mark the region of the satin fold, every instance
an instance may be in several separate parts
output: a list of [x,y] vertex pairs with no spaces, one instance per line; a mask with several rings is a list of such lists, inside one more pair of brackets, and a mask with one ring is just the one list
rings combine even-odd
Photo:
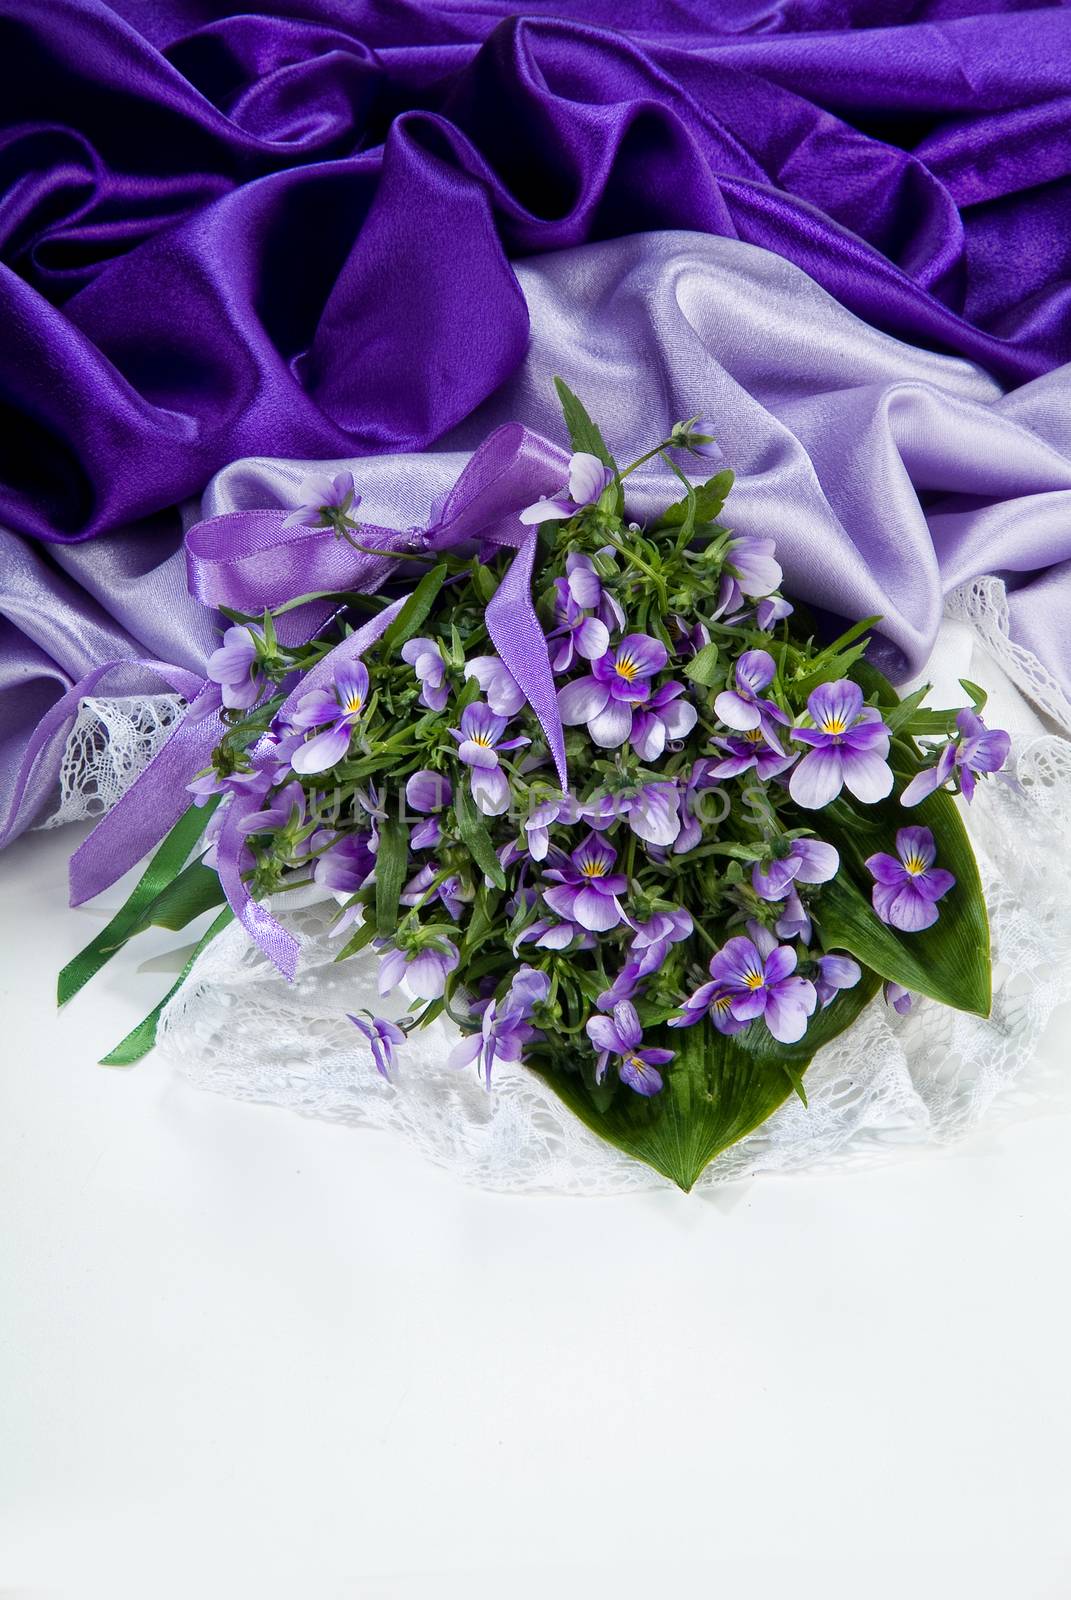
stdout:
[[632,8],[595,0],[532,0],[520,17],[504,1],[292,0],[284,15],[176,0],[0,0],[0,388],[0,523],[47,541],[78,541],[152,515],[203,488],[212,472],[241,455],[345,456],[425,448],[507,380],[523,358],[528,325],[511,258],[657,229],[688,228],[752,243],[788,256],[856,314],[905,340],[971,357],[1013,386],[1071,359],[1071,12],[1012,0],[643,0]]

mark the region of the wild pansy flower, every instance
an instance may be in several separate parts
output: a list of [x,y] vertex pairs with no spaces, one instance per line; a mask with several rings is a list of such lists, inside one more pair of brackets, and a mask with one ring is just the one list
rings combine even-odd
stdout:
[[771,744],[759,726],[734,737],[714,739],[714,745],[728,753],[711,765],[710,776],[715,780],[740,775],[752,769],[761,781],[767,781],[786,771],[796,761],[798,753],[785,751],[779,743]]
[[344,469],[333,475],[320,473],[310,474],[304,478],[299,491],[303,501],[282,523],[284,529],[299,526],[314,528],[331,527],[338,531],[353,524],[349,514],[361,503],[361,496],[356,494],[352,472]]
[[714,425],[707,417],[699,416],[687,421],[674,424],[670,438],[671,447],[686,449],[696,456],[709,461],[714,462],[723,458],[723,453],[714,436]]
[[369,1020],[353,1014],[347,1014],[348,1018],[369,1042],[375,1066],[381,1075],[390,1082],[395,1063],[394,1047],[405,1042],[406,1035],[400,1027],[390,1020],[373,1016],[367,1012]]
[[580,805],[581,813],[595,831],[603,831],[621,817],[627,822],[630,830],[648,843],[664,848],[674,845],[681,829],[680,806],[680,791],[674,781],[648,783],[614,795],[602,795],[594,802]]
[[596,948],[597,941],[590,931],[567,919],[560,921],[539,917],[517,935],[512,948],[515,955],[522,944],[532,941],[537,947],[557,951],[567,949],[576,939],[578,951]]
[[911,1009],[914,999],[913,994],[906,988],[892,981],[886,981],[883,986],[883,997],[886,1003],[900,1015],[904,1015]]
[[650,678],[664,668],[668,660],[667,648],[658,640],[644,634],[629,634],[592,664],[592,673],[566,685],[557,693],[562,722],[568,727],[585,723],[593,741],[605,749],[618,748],[629,739],[633,724],[633,706],[648,700],[651,691]]
[[444,809],[452,800],[452,785],[446,776],[427,769],[422,769],[410,776],[406,784],[405,794],[407,806],[424,816],[425,820],[417,824],[412,831],[410,842],[413,849],[433,848],[439,844],[442,834],[441,824],[435,813]]
[[245,834],[297,832],[304,824],[306,813],[306,794],[300,783],[292,781],[280,788],[271,797],[264,809],[249,814],[238,822],[238,831]]
[[815,984],[819,1004],[824,1010],[835,998],[838,993],[856,986],[861,979],[862,972],[858,962],[844,955],[829,954],[821,956],[817,963],[818,973]]
[[936,849],[931,830],[913,825],[896,833],[897,858],[885,853],[876,853],[867,858],[865,865],[876,880],[872,892],[873,908],[881,921],[906,932],[915,932],[930,926],[937,921],[939,914],[937,903],[957,883],[954,875],[947,870],[935,867]]
[[569,520],[583,507],[595,504],[612,480],[613,474],[597,457],[587,452],[575,452],[570,458],[567,490],[563,489],[556,497],[543,499],[524,509],[519,515],[519,520],[526,525],[538,524],[550,520]]
[[596,1008],[603,1013],[611,1013],[617,1005],[623,1001],[632,999],[641,984],[640,963],[635,960],[629,960],[620,970],[610,988],[600,993],[596,1001]]
[[[459,952],[451,940],[437,936],[430,938],[418,936],[417,942],[385,948],[380,957],[378,976],[379,995],[386,996],[404,981],[414,996],[431,1001],[443,996],[447,976],[458,966]],[[377,940],[377,948],[382,948],[382,943]]]
[[634,934],[629,953],[637,962],[638,976],[643,979],[663,965],[672,945],[690,937],[694,926],[692,915],[682,907],[670,911],[654,913],[648,920],[633,922]]
[[604,932],[618,925],[625,917],[618,897],[627,890],[627,877],[613,871],[618,854],[594,832],[565,861],[562,867],[552,869],[545,874],[554,886],[543,889],[543,900],[558,917],[594,932]]
[[889,794],[893,785],[893,773],[885,759],[889,750],[889,734],[877,709],[864,704],[861,688],[851,680],[843,679],[818,686],[808,698],[807,710],[814,727],[796,727],[790,737],[812,747],[792,771],[788,790],[796,803],[808,809],[822,808],[836,798],[844,785],[863,803],[875,803]]
[[[582,552],[571,552],[566,558],[565,567],[569,593],[576,604],[586,610],[594,610],[598,618],[611,633],[624,629],[626,620],[624,611],[611,590],[606,587],[596,571],[592,557]],[[614,554],[613,547],[606,546],[600,553],[609,556]]]
[[[571,669],[576,655],[588,660],[598,659],[608,651],[611,633],[604,622],[584,609],[573,596],[570,583],[565,579],[557,579],[553,584],[555,620],[559,625],[547,636],[548,643],[561,640],[552,658],[553,671],[562,673]],[[599,581],[593,570],[590,575],[597,586]]]
[[674,680],[660,686],[642,708],[633,712],[630,742],[642,760],[649,763],[657,760],[664,753],[667,742],[684,739],[696,725],[698,714],[694,704],[681,698],[686,692],[684,685]]
[[973,799],[977,776],[996,772],[1004,766],[1010,750],[1010,736],[1004,730],[987,728],[980,716],[967,708],[958,713],[956,720],[959,737],[948,742],[940,752],[936,765],[921,772],[907,785],[900,797],[901,806],[912,807],[954,777],[958,777],[959,787],[968,803]]
[[517,714],[524,708],[526,701],[524,694],[509,671],[496,655],[486,655],[473,658],[466,664],[464,676],[476,680],[484,694],[490,709],[498,716],[511,717]]
[[[439,865],[434,862],[428,862],[420,868],[413,878],[406,884],[400,896],[400,903],[407,906],[414,906],[426,903],[429,891],[439,874]],[[466,904],[472,897],[471,891],[464,893],[459,877],[452,875],[443,880],[436,888],[434,898],[441,902],[454,922],[459,921]]]
[[367,832],[349,832],[337,834],[329,844],[330,832],[326,830],[313,835],[311,843],[314,851],[318,851],[313,869],[314,881],[340,898],[351,896],[367,882],[375,867],[375,854],[371,848],[371,834]]
[[773,701],[762,697],[761,692],[775,679],[776,665],[769,653],[763,650],[746,651],[737,661],[734,670],[734,688],[724,690],[715,698],[715,711],[722,722],[740,733],[760,729],[772,749],[781,751],[777,725],[787,726],[790,720]]
[[616,1004],[611,1016],[597,1015],[590,1017],[584,1028],[597,1052],[596,1081],[602,1083],[611,1056],[615,1056],[619,1079],[638,1094],[648,1097],[659,1092],[663,1086],[663,1077],[657,1069],[674,1059],[675,1052],[661,1048],[643,1048],[642,1031],[636,1009],[629,999]]
[[827,882],[833,878],[839,869],[840,859],[837,851],[832,845],[813,838],[801,837],[788,844],[786,853],[754,865],[752,872],[752,885],[756,893],[766,901],[782,900],[795,882],[815,884]]
[[789,890],[774,926],[777,934],[780,938],[791,941],[798,940],[804,944],[809,944],[812,936],[812,920],[794,885]]
[[752,937],[734,936],[712,958],[708,967],[712,981],[686,1003],[687,1018],[677,1019],[677,1026],[687,1025],[693,1020],[699,994],[703,994],[703,1007],[709,1012],[716,1000],[724,1023],[730,1017],[740,1025],[761,1017],[774,1038],[783,1043],[795,1043],[804,1036],[809,1018],[818,1004],[815,985],[795,972],[796,954],[788,945],[779,945],[773,935],[754,922],[748,927]]
[[794,606],[778,594],[762,598],[757,602],[755,613],[755,624],[761,631],[768,631],[775,627],[778,622],[793,614]]
[[297,702],[290,719],[294,729],[305,730],[323,728],[314,737],[297,745],[290,757],[292,769],[304,776],[325,771],[343,759],[347,754],[353,729],[359,718],[368,696],[370,674],[362,661],[357,661],[337,672],[333,691],[318,689],[306,694]]
[[502,1001],[479,1002],[482,1011],[481,1030],[461,1040],[450,1053],[447,1065],[460,1069],[475,1061],[482,1069],[488,1088],[495,1060],[514,1062],[521,1059],[525,1045],[542,1034],[530,1023],[534,1008],[547,999],[551,982],[547,974],[527,966],[521,966]]
[[502,740],[507,724],[506,718],[495,715],[485,703],[477,701],[464,708],[459,728],[449,730],[459,745],[458,754],[461,761],[470,768],[470,789],[477,806],[484,815],[500,815],[508,809],[510,798],[509,783],[499,764],[499,752],[527,746],[531,740],[522,736]]
[[449,697],[449,689],[445,681],[446,669],[438,642],[432,638],[416,637],[409,640],[402,646],[401,655],[403,660],[412,667],[421,686],[421,701],[429,710],[440,711],[444,709]]
[[761,538],[745,535],[732,540],[727,547],[715,618],[719,618],[740,608],[743,603],[743,597],[760,598],[771,596],[780,586],[784,572],[774,555],[775,541],[771,538]]
[[572,795],[558,795],[540,801],[533,806],[524,824],[528,854],[536,861],[545,860],[549,849],[549,828],[560,821],[566,824],[576,823],[580,815],[580,807]]
[[263,631],[251,623],[229,626],[223,634],[223,644],[209,656],[205,671],[208,678],[219,685],[222,705],[233,710],[248,710],[260,699],[265,687],[264,679],[256,670],[260,647],[263,643]]

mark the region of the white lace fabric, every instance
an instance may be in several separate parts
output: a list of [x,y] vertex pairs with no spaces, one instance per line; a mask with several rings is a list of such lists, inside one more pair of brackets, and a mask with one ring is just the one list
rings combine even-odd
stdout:
[[[832,1169],[884,1160],[956,1140],[986,1116],[989,1122],[1071,1104],[1063,1073],[1038,1047],[1056,1008],[1071,997],[1071,860],[1063,845],[1071,828],[1071,740],[1048,730],[1011,687],[1012,683],[1051,721],[1071,731],[1071,709],[1057,684],[1008,635],[1006,605],[1000,580],[982,579],[951,596],[949,611],[969,645],[944,662],[945,676],[971,676],[995,691],[993,723],[1008,722],[1007,706],[1021,706],[1010,769],[1015,782],[984,782],[965,816],[982,873],[993,936],[994,1002],[990,1018],[978,1019],[922,999],[902,1018],[877,1001],[841,1036],[817,1053],[806,1075],[807,1108],[793,1095],[765,1124],[714,1160],[699,1182],[709,1186],[763,1173]],[[471,1068],[459,1074],[444,1064],[457,1032],[444,1020],[406,1041],[394,1083],[381,1079],[347,1011],[385,1009],[375,990],[376,957],[368,953],[337,964],[330,928],[335,902],[307,902],[307,892],[280,898],[274,909],[301,940],[302,955],[296,983],[287,984],[236,924],[212,942],[161,1017],[157,1054],[196,1086],[360,1127],[391,1129],[464,1181],[491,1189],[592,1195],[663,1186],[666,1180],[600,1140],[580,1123],[541,1080],[518,1066],[497,1065],[489,1093]]]
[[58,807],[40,826],[46,828],[98,818],[110,809],[152,760],[187,704],[177,693],[142,696],[84,697],[66,744],[60,770],[60,796]]

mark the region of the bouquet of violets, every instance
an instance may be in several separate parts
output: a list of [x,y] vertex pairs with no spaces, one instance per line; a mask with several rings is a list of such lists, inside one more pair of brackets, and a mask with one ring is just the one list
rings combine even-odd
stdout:
[[[153,922],[175,928],[222,904],[199,949],[236,914],[285,971],[294,968],[285,933],[263,902],[280,891],[312,883],[337,900],[338,961],[375,959],[383,1013],[350,1017],[384,1077],[403,1073],[406,1037],[445,1013],[459,1032],[450,1063],[493,1084],[498,1063],[515,1063],[540,1076],[594,1132],[689,1189],[706,1164],[804,1088],[809,1060],[874,1001],[905,1011],[915,993],[986,1015],[991,988],[988,925],[976,867],[953,797],[1004,765],[1009,737],[982,722],[984,692],[964,682],[971,706],[957,713],[925,709],[923,690],[903,700],[865,657],[872,617],[825,643],[783,595],[774,539],[737,535],[722,518],[732,472],[694,484],[681,462],[720,456],[711,424],[695,416],[620,469],[578,398],[558,383],[573,451],[557,491],[511,511],[511,538],[395,543],[363,524],[351,474],[306,483],[306,503],[281,523],[285,536],[330,541],[376,569],[376,582],[295,595],[256,614],[235,609],[189,719],[218,729],[210,763],[187,784],[192,799],[122,913],[60,979],[64,1000],[129,936]],[[659,455],[680,481],[680,495],[641,526],[627,513],[630,474]],[[156,1013],[106,1060],[129,1063],[151,1045]],[[288,626],[297,615],[328,618],[308,632]]]

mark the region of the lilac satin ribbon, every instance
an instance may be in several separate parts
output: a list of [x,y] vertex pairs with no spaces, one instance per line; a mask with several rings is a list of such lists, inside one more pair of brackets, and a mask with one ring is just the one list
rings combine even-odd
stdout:
[[[186,536],[189,591],[209,607],[226,606],[254,614],[304,593],[355,591],[374,593],[410,553],[443,551],[478,541],[518,552],[486,611],[487,629],[499,655],[516,680],[543,728],[562,788],[567,784],[564,739],[547,645],[529,593],[538,531],[519,522],[518,511],[564,482],[569,458],[560,448],[516,423],[499,428],[475,453],[447,497],[433,529],[402,531],[362,526],[358,541],[392,555],[362,554],[329,529],[283,528],[288,514],[282,510],[232,512],[198,523]],[[208,763],[216,741],[215,718],[200,716],[211,686],[204,685],[155,758],[77,851],[71,861],[71,904],[78,905],[111,885],[148,852],[173,825],[188,803],[186,783]],[[297,944],[249,895],[240,872],[240,820],[260,801],[238,796],[231,802],[217,849],[221,878],[231,906],[250,934],[287,977],[293,977]],[[331,682],[338,668],[355,659],[378,638],[403,601],[398,601],[347,639],[313,669],[282,707],[284,714],[294,697]],[[280,638],[292,643],[315,632],[330,613],[330,605],[311,602],[280,620]],[[263,742],[253,752],[254,766],[265,754]]]

